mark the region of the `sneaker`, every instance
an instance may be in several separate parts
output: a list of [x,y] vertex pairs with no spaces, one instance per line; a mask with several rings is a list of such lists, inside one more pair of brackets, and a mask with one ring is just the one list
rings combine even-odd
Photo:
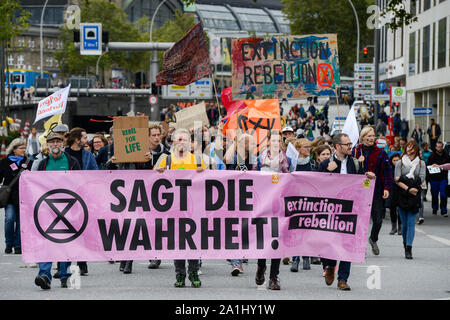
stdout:
[[320,258],[314,257],[312,257],[311,260],[311,264],[316,265],[320,265],[321,263],[321,262]]
[[61,288],[68,288],[67,281],[69,279],[65,278],[63,279],[61,279]]
[[346,282],[347,281],[341,280],[339,280],[338,283],[337,288],[340,290],[346,291],[350,291],[351,289]]
[[265,281],[265,276],[264,276],[266,269],[266,267],[262,267],[262,269],[259,265],[257,268],[256,278],[255,276],[255,281],[257,285],[263,285]]
[[325,281],[328,286],[330,286],[334,281],[334,276],[335,278],[334,272],[334,268],[329,266],[327,266],[325,270]]
[[53,278],[58,279],[60,278],[60,271],[57,271],[53,276]]
[[181,274],[177,274],[176,277],[176,281],[174,285],[176,287],[185,287],[185,275]]
[[270,290],[280,290],[280,285],[279,281],[277,277],[273,277],[275,278],[270,278],[268,288]]
[[418,223],[420,225],[424,223],[424,218],[419,218]]
[[443,213],[442,215],[442,213],[440,214],[444,217],[448,217],[448,216],[447,212]]
[[291,272],[298,272],[299,262],[301,261],[297,260],[292,260],[292,265],[290,269]]
[[232,270],[231,275],[234,276],[238,276],[240,272],[238,265],[234,265],[232,268]]
[[369,237],[369,242],[372,248],[372,251],[374,255],[379,255],[380,251],[378,247],[376,242],[372,241]]
[[290,259],[288,256],[287,258],[283,258],[282,262],[283,262],[284,265],[289,265]]
[[310,259],[309,257],[305,259],[303,259],[303,270],[309,270],[311,269],[310,264]]
[[150,269],[158,269],[161,263],[161,260],[150,260],[150,263],[148,267]]
[[201,282],[199,278],[198,273],[197,271],[192,271],[189,275],[189,279],[191,282],[191,286],[197,288],[201,286]]
[[19,246],[18,248],[14,248],[14,254],[22,254],[21,249]]
[[11,254],[13,252],[12,248],[14,247],[10,246],[7,245],[5,249],[5,254]]
[[433,215],[437,215],[437,209],[435,210],[434,208],[432,212]]
[[50,281],[46,276],[40,276],[38,275],[35,279],[35,284],[40,287],[44,290],[47,290],[51,288]]

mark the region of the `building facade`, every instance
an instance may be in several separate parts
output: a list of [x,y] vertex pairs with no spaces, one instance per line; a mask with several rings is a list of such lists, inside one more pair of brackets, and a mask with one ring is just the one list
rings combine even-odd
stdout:
[[[411,133],[414,126],[418,124],[424,132],[428,129],[430,119],[434,118],[441,127],[442,131],[440,141],[450,141],[450,0],[409,0],[404,2],[406,10],[415,15],[418,21],[393,32],[384,27],[381,28],[380,53],[380,82],[384,82],[386,93],[389,86],[406,86],[407,94],[407,101],[399,106],[402,117],[409,121]],[[415,108],[432,108],[432,114],[426,115],[415,115]],[[377,1],[382,10],[386,5],[386,0]]]

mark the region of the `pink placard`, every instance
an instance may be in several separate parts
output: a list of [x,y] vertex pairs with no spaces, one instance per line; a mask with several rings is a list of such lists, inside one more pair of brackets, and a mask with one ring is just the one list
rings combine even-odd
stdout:
[[356,262],[364,262],[374,185],[361,175],[343,175],[327,173],[299,172],[287,174],[274,174],[267,172],[214,171],[174,170],[164,172],[136,171],[63,171],[24,172],[20,179],[20,213],[22,245],[22,257],[24,262],[134,260],[163,259],[188,259],[279,258],[291,256],[310,256]]

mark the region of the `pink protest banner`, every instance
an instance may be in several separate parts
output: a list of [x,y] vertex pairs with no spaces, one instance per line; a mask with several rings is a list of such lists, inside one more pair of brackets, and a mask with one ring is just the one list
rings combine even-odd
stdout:
[[359,175],[345,175],[303,172],[287,174],[274,174],[267,172],[210,171],[198,173],[194,170],[173,170],[160,173],[153,171],[121,171],[23,172],[20,182],[20,213],[22,245],[22,257],[24,262],[134,260],[163,259],[183,259],[280,258],[288,256],[311,256],[356,262],[364,262],[374,184]]

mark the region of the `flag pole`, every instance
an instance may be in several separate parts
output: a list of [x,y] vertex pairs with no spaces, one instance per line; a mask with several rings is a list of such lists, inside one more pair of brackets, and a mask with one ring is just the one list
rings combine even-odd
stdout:
[[214,90],[217,104],[218,111],[220,116],[222,116],[220,109],[220,103],[219,105],[218,95],[215,83],[215,78],[214,76],[215,70],[212,74],[212,78]]

